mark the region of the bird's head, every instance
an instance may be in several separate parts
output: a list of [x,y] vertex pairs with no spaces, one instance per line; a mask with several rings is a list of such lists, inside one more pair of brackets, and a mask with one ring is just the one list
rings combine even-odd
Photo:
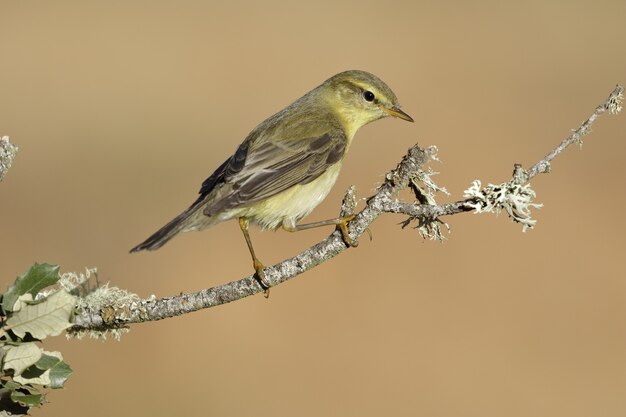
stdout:
[[389,116],[393,116],[409,122],[414,121],[410,116],[401,110],[396,95],[384,82],[374,75],[364,71],[352,70],[340,73],[330,78],[321,85],[322,93],[327,102],[333,110],[341,119],[347,131],[353,134],[361,127],[373,121]]

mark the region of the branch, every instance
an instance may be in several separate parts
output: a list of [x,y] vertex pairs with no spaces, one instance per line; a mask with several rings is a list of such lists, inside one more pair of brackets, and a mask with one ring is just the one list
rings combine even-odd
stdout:
[[[534,224],[527,211],[538,204],[530,202],[535,193],[529,188],[528,182],[539,173],[549,172],[551,161],[573,143],[580,143],[581,137],[590,132],[590,128],[597,118],[606,111],[616,113],[620,111],[624,88],[618,85],[609,96],[584,123],[547,155],[527,170],[523,170],[520,165],[516,165],[511,180],[498,186],[490,185],[482,189],[478,180],[466,192],[466,199],[441,205],[434,204],[433,191],[446,191],[436,186],[430,179],[431,171],[426,172],[421,168],[429,161],[436,158],[436,147],[424,149],[416,145],[410,148],[397,167],[386,175],[386,179],[374,195],[368,198],[366,205],[349,224],[350,237],[356,241],[382,213],[398,213],[410,216],[403,224],[404,227],[414,220],[422,234],[432,238],[441,238],[439,217],[471,211],[493,211],[506,210],[513,219],[522,223],[526,229]],[[83,302],[74,318],[74,325],[69,330],[70,334],[79,334],[85,331],[105,331],[124,327],[131,323],[159,320],[231,302],[263,291],[257,280],[251,275],[242,279],[197,292],[158,299],[154,296],[148,299],[119,302],[119,294],[108,298],[104,297],[97,302]],[[272,286],[278,285],[311,269],[343,252],[347,247],[339,232],[335,231],[329,237],[291,258],[265,269],[266,277]],[[352,214],[355,204],[355,192],[352,186],[347,193],[342,206],[342,215]],[[396,199],[399,192],[409,187],[415,194],[417,202],[408,203]]]
[[562,141],[559,145],[542,159],[532,166],[527,172],[527,182],[539,173],[546,173],[550,172],[550,162],[572,144],[575,143],[582,144],[582,137],[590,133],[592,125],[598,117],[608,110],[610,114],[616,114],[620,112],[622,108],[623,95],[624,91],[624,87],[618,84],[606,100],[596,108],[593,114],[578,128],[568,137]]

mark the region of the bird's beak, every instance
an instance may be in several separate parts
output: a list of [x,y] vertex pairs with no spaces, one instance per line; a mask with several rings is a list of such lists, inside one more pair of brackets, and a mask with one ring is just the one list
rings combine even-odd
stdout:
[[414,122],[413,118],[406,113],[400,109],[394,106],[395,107],[388,108],[384,106],[381,106],[381,109],[386,113],[390,115],[401,119],[410,122]]

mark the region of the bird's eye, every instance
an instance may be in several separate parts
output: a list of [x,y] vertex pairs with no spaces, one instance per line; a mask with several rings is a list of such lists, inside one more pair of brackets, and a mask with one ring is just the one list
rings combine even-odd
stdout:
[[364,99],[369,102],[370,102],[374,101],[375,97],[374,93],[373,93],[370,91],[365,91],[363,94]]

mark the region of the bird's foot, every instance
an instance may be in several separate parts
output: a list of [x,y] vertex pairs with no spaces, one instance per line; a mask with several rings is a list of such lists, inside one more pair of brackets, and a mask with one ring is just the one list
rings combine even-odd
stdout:
[[264,298],[269,298],[270,290],[271,285],[267,279],[264,270],[264,265],[256,258],[253,263],[254,268],[256,272],[255,277],[262,288],[264,293]]
[[342,237],[345,243],[350,247],[357,247],[359,243],[358,241],[352,239],[349,235],[348,226],[349,222],[356,218],[356,214],[352,214],[340,218],[337,222],[337,227],[338,225],[340,232],[341,230]]

